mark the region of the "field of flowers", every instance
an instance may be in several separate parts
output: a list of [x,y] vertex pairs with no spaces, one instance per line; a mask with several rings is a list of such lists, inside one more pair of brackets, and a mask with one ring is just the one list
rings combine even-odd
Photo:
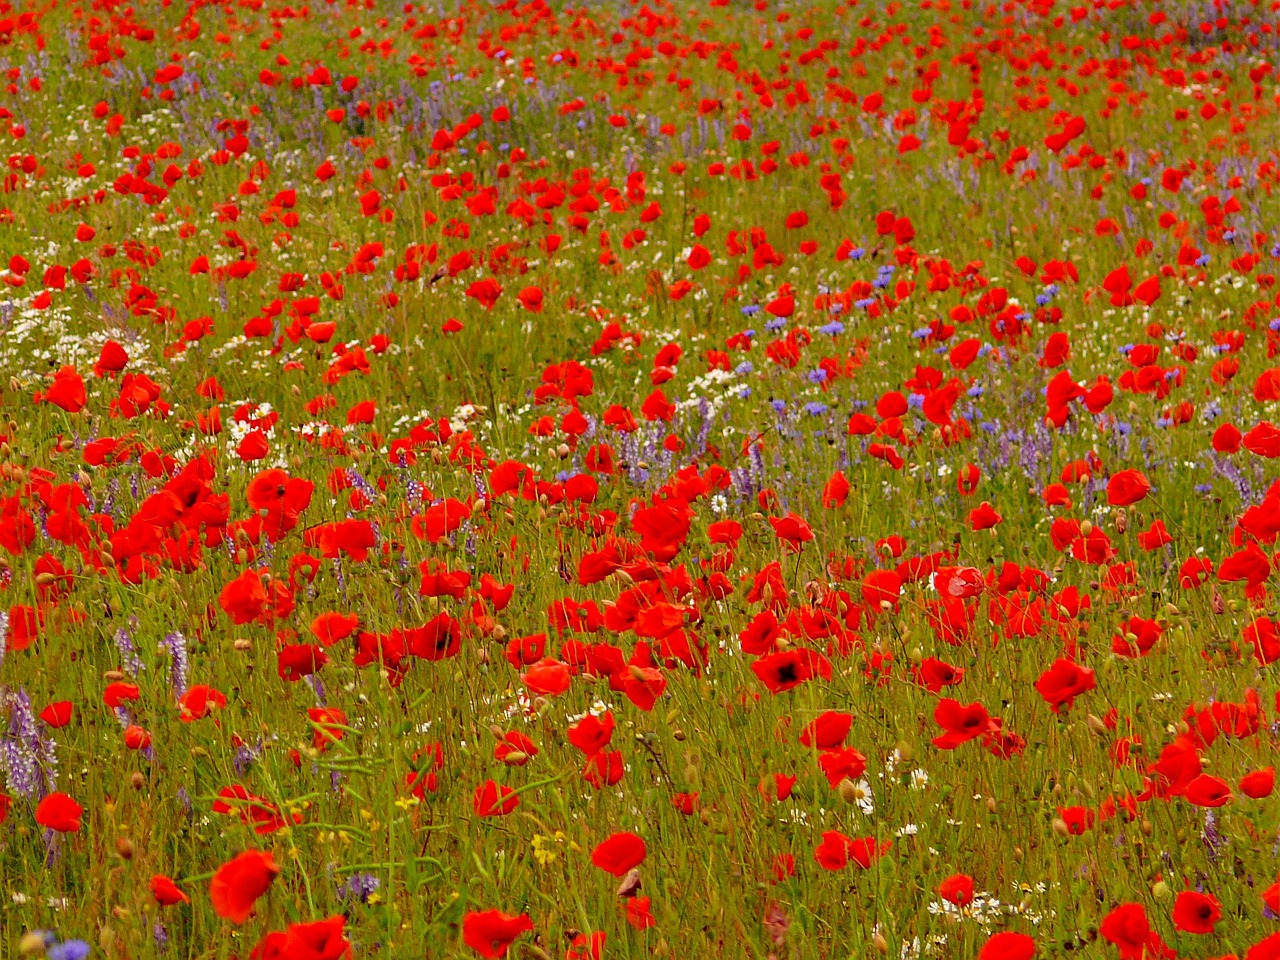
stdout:
[[1280,1],[1004,0],[615,0],[584,2],[325,0],[0,0],[0,291],[0,957],[333,960],[344,957],[749,958],[1280,958],[1280,811],[1274,797],[1280,638],[1273,569],[1280,558]]

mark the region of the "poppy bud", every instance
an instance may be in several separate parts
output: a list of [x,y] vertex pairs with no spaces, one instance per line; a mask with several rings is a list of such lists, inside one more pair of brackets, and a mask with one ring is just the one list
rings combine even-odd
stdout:
[[638,868],[631,868],[623,878],[616,891],[617,897],[627,898],[634,897],[638,892],[641,886],[640,874]]
[[117,854],[121,859],[127,860],[131,860],[134,854],[134,847],[130,840],[126,837],[121,836],[116,839],[115,846]]
[[1171,891],[1168,885],[1163,879],[1155,883],[1152,888],[1153,896],[1162,900],[1171,897]]
[[1105,723],[1098,717],[1090,713],[1087,716],[1087,724],[1091,733],[1098,736],[1104,736],[1107,731]]
[[249,639],[240,638],[233,641],[233,648],[239,652],[246,652],[252,648],[252,643]]
[[1060,818],[1055,818],[1051,824],[1053,832],[1059,836],[1064,837],[1070,836],[1070,829],[1064,820]]
[[1090,520],[1087,519],[1081,522],[1080,530],[1082,537],[1088,537],[1093,532],[1094,526]]
[[28,932],[22,936],[17,945],[17,950],[20,956],[43,956],[45,952],[45,938],[40,932]]
[[889,951],[889,946],[887,941],[883,935],[877,931],[872,938],[872,943],[878,952],[887,955]]
[[846,777],[838,783],[837,791],[842,799],[847,803],[852,803],[856,802],[861,793],[853,781]]
[[997,812],[997,805],[994,797],[988,796],[986,799],[986,806],[989,812],[993,814]]
[[134,771],[130,777],[130,783],[134,790],[140,790],[144,788],[146,782],[143,774],[138,771]]

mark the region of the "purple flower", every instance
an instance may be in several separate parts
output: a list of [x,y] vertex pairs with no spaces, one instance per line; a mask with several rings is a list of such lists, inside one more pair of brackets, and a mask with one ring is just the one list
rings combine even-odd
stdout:
[[171,658],[170,679],[175,698],[179,700],[184,696],[188,688],[189,661],[185,638],[181,632],[173,632],[164,637],[160,644],[169,652]]

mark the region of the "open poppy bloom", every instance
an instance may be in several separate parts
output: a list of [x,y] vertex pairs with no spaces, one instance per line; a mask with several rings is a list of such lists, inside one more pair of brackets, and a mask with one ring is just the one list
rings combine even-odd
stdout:
[[523,933],[534,930],[529,916],[523,914],[514,916],[505,914],[497,910],[470,911],[463,917],[463,942],[482,957],[489,958],[504,957],[513,941]]
[[53,792],[44,797],[36,807],[35,820],[39,825],[60,833],[75,833],[80,831],[83,808],[65,793]]
[[646,847],[643,839],[633,833],[621,832],[612,835],[596,847],[592,854],[592,863],[607,873],[620,877],[644,861],[646,854]]
[[218,869],[210,883],[210,899],[216,913],[223,918],[242,925],[249,917],[256,902],[268,889],[280,870],[269,852],[250,850],[240,854],[224,864]]

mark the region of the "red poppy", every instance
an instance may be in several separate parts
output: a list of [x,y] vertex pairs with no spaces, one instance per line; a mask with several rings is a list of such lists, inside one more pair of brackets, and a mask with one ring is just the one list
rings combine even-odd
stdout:
[[[85,407],[87,398],[84,382],[73,366],[63,366],[54,375],[53,382],[43,395],[44,400],[70,413],[77,413]],[[37,393],[37,401],[42,398]]]
[[615,724],[614,718],[610,712],[606,712],[600,717],[590,714],[568,727],[567,734],[570,743],[588,756],[593,756],[607,746],[611,739]]
[[832,788],[837,788],[844,779],[855,781],[865,773],[867,766],[866,756],[852,747],[839,747],[821,751],[818,759],[819,765]]
[[60,833],[75,833],[80,831],[83,808],[65,793],[55,792],[47,795],[37,805],[35,816],[37,824]]
[[296,682],[302,678],[316,673],[328,663],[328,657],[319,645],[309,644],[288,644],[280,649],[277,656],[277,671],[280,678],[289,682]]
[[837,831],[825,831],[823,835],[823,841],[815,848],[814,860],[825,869],[832,871],[843,869],[851,861],[864,869],[869,869],[872,863],[886,852],[891,847],[891,841],[887,840],[879,843],[872,837],[850,838]]
[[1249,772],[1242,777],[1239,783],[1240,792],[1251,799],[1262,799],[1270,796],[1274,789],[1275,783],[1275,772],[1274,767],[1268,767]]
[[633,897],[628,899],[626,907],[626,916],[628,924],[635,929],[641,931],[655,927],[657,922],[651,911],[651,899],[647,897]]
[[592,854],[592,861],[595,866],[619,878],[644,861],[647,851],[643,839],[631,832],[619,832],[612,835],[596,847]]
[[246,569],[236,578],[225,585],[220,594],[219,601],[222,608],[237,626],[259,619],[269,608],[268,596],[260,573],[253,569]]
[[794,688],[815,677],[815,669],[825,677],[829,677],[831,671],[830,664],[820,655],[810,650],[793,649],[771,654],[754,661],[751,666],[753,672],[774,695]]
[[[278,938],[279,948],[278,956],[284,960],[338,960],[352,957],[352,947],[345,935],[345,916],[335,915],[319,921],[291,924],[285,933],[270,933],[267,938]],[[253,960],[266,960],[273,955],[270,950],[264,950],[261,957]]]
[[1001,523],[1003,518],[992,506],[989,502],[984,501],[979,506],[970,511],[968,521],[970,528],[975,531],[979,531],[989,529]]
[[1220,778],[1202,773],[1187,784],[1185,794],[1187,800],[1197,806],[1213,808],[1222,806],[1233,798],[1228,784]]
[[334,611],[319,614],[310,622],[309,629],[322,646],[328,647],[350,636],[357,628],[359,624],[359,617],[354,614],[345,615]]
[[822,497],[823,506],[828,509],[838,508],[844,504],[849,494],[851,488],[848,480],[842,471],[837,470],[827,481],[823,488]]
[[550,658],[545,658],[532,666],[521,677],[526,686],[535,693],[547,696],[558,696],[568,690],[572,680],[570,668],[565,664]]
[[937,889],[938,894],[945,900],[959,907],[964,907],[972,901],[974,894],[974,883],[973,878],[965,874],[953,874],[941,882]]
[[236,924],[243,924],[252,912],[257,899],[264,894],[280,871],[270,852],[251,850],[240,854],[220,867],[212,879],[210,886],[210,897],[214,910],[219,916]]
[[227,701],[225,695],[219,691],[206,685],[192,685],[179,701],[180,719],[184,722],[189,722],[200,719],[207,715],[210,709],[220,709],[225,708]]
[[59,701],[47,705],[40,713],[40,718],[51,727],[60,728],[65,726],[71,721],[74,710],[72,701]]
[[163,875],[154,875],[150,882],[150,891],[156,903],[162,906],[167,906],[190,902],[189,896],[180,890],[171,878]]
[[931,741],[940,749],[951,750],[962,744],[985,734],[991,729],[991,720],[985,707],[977,701],[964,706],[954,699],[942,698],[934,709],[934,720],[945,732]]
[[1175,927],[1181,931],[1194,934],[1211,934],[1222,913],[1219,902],[1212,895],[1191,891],[1180,892],[1175,901],[1172,917]]
[[778,539],[782,541],[792,550],[798,550],[801,544],[815,539],[812,529],[804,519],[793,512],[789,512],[784,518],[769,517],[769,521]]
[[1006,931],[994,934],[988,939],[979,952],[977,960],[1031,960],[1035,953],[1036,943],[1033,937],[1019,933]]
[[512,941],[522,934],[533,930],[533,923],[527,915],[507,915],[493,908],[485,911],[470,911],[465,914],[462,925],[464,943],[482,956],[488,958],[497,958],[505,956]]
[[800,731],[799,742],[806,747],[815,747],[819,749],[829,749],[842,745],[852,726],[853,718],[851,713],[836,711],[826,711]]
[[1118,947],[1123,958],[1137,958],[1144,955],[1151,941],[1152,933],[1149,922],[1142,905],[1137,903],[1126,903],[1115,908],[1104,918],[1099,928],[1099,932],[1104,939]]
[[514,811],[519,805],[519,798],[511,787],[499,785],[491,779],[486,781],[476,789],[473,801],[473,808],[477,816],[484,817],[491,817],[508,814]]
[[1149,481],[1141,471],[1134,469],[1126,469],[1111,476],[1107,485],[1107,493],[1108,503],[1113,506],[1127,506],[1141,501],[1146,497],[1150,489]]
[[1050,668],[1043,673],[1035,683],[1035,687],[1055,714],[1071,707],[1078,696],[1095,688],[1096,684],[1093,671],[1065,658],[1058,658]]

